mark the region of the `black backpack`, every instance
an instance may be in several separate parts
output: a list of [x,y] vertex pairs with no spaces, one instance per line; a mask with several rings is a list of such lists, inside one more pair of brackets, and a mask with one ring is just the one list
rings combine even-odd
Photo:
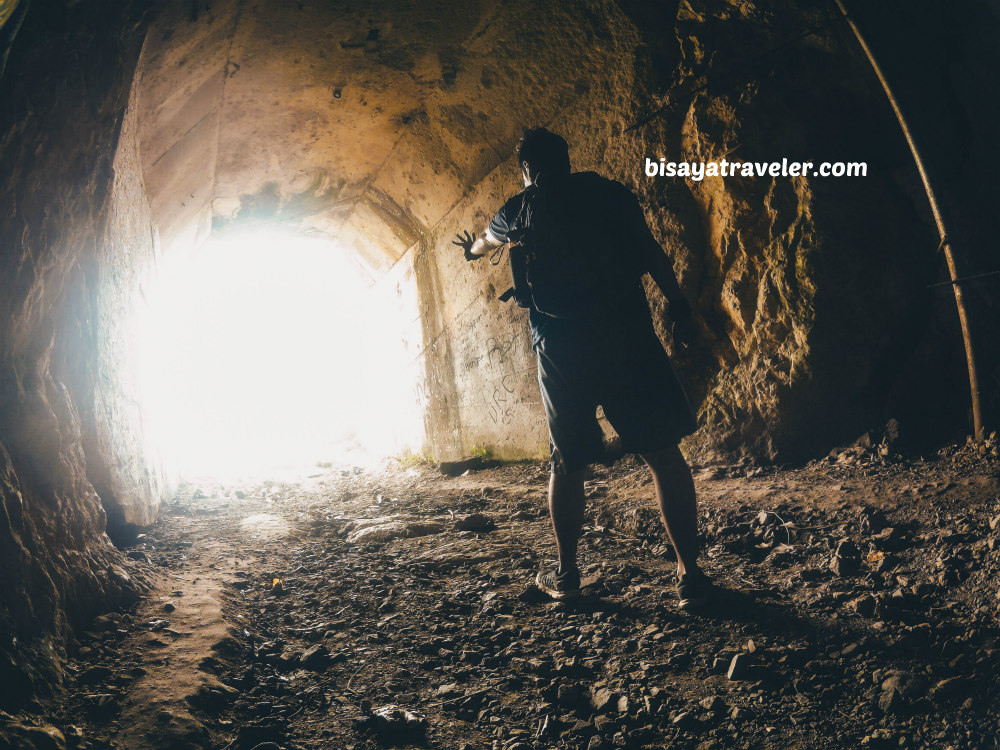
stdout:
[[636,201],[631,192],[621,184],[604,178],[592,171],[572,174],[527,187],[522,193],[521,209],[512,221],[508,236],[511,242],[510,260],[514,286],[501,299],[514,298],[521,307],[533,307],[543,314],[558,318],[586,318],[604,315],[615,306],[625,289],[632,287],[642,273],[627,211],[628,201]]

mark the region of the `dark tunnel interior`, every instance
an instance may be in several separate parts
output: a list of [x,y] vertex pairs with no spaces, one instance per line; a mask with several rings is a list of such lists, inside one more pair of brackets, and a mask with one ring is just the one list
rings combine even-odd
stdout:
[[[516,750],[635,748],[996,748],[1000,513],[1000,263],[991,218],[999,202],[1000,6],[983,2],[808,0],[342,0],[0,1],[0,748],[301,750],[392,746]],[[500,301],[516,262],[516,242],[467,262],[455,236],[481,233],[524,186],[522,136],[536,126],[564,137],[573,173],[594,171],[634,197],[679,289],[643,277],[654,338],[668,355],[696,422],[661,466],[631,438],[610,398],[586,423],[604,437],[599,459],[574,474],[557,442],[536,311]],[[565,475],[581,478],[572,548],[580,579],[565,597],[535,572],[568,567],[559,498]],[[616,226],[611,204],[561,231],[579,269],[600,226]],[[682,576],[688,548],[712,581],[710,607],[689,612]],[[601,342],[633,335],[594,319],[580,351],[621,351]],[[628,240],[605,242],[612,270],[626,265]],[[609,273],[592,303],[614,315]],[[643,381],[669,387],[651,364]],[[690,305],[689,342],[678,321]]]

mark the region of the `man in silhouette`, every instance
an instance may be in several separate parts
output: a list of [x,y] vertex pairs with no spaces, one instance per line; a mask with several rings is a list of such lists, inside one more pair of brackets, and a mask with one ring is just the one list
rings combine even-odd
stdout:
[[551,466],[549,508],[558,550],[558,567],[538,572],[537,585],[556,600],[575,597],[580,589],[577,549],[585,510],[585,480],[589,466],[604,457],[603,435],[595,414],[599,404],[627,450],[639,454],[651,470],[662,519],[676,553],[679,606],[686,609],[705,603],[712,587],[697,565],[697,519],[695,491],[690,471],[676,443],[695,429],[693,413],[654,329],[641,278],[647,272],[667,298],[675,341],[688,346],[696,336],[690,309],[679,288],[672,265],[650,231],[636,196],[625,186],[591,172],[571,173],[567,141],[546,129],[536,128],[524,132],[518,153],[525,189],[506,202],[481,234],[459,233],[455,241],[470,262],[509,242],[514,288],[506,294],[528,309],[533,347],[537,355],[539,384],[550,432]]

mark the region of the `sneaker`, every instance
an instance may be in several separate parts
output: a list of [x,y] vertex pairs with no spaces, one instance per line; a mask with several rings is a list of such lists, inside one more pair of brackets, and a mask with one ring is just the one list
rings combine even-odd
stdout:
[[576,597],[580,594],[580,574],[578,568],[562,572],[558,568],[545,572],[539,572],[536,577],[536,586],[553,599],[560,600],[570,599]]
[[700,572],[694,573],[689,573],[679,577],[677,582],[678,608],[684,610],[699,608],[707,604],[711,597],[712,584],[708,577]]

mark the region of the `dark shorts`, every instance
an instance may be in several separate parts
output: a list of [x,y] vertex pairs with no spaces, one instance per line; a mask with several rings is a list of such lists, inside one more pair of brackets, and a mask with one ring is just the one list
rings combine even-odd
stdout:
[[549,427],[552,469],[555,474],[574,473],[605,457],[604,437],[595,412],[600,404],[607,419],[620,437],[625,452],[650,453],[673,446],[696,429],[695,417],[666,353],[648,321],[605,330],[591,326],[569,325],[547,326],[535,344],[538,361],[538,380]]

